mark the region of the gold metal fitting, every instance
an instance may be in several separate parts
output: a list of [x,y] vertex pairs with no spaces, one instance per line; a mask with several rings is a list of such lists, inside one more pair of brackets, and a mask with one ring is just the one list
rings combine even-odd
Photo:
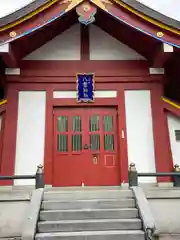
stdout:
[[161,38],[162,37],[164,36],[164,33],[162,32],[157,32],[157,37]]

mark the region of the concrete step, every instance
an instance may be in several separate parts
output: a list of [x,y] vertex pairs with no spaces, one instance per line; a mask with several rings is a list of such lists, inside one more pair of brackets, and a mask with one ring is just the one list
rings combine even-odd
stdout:
[[58,210],[63,209],[61,210],[72,209],[80,209],[85,208],[92,209],[96,209],[115,208],[131,208],[135,207],[135,200],[133,199],[117,199],[119,200],[113,199],[91,199],[89,200],[79,200],[73,201],[75,200],[63,201],[65,200],[59,201],[55,200],[47,201],[43,201],[42,204],[41,208],[45,210]]
[[127,229],[136,230],[141,230],[142,226],[142,223],[140,219],[103,219],[99,220],[98,219],[94,220],[85,220],[57,221],[51,221],[39,222],[38,225],[38,232],[62,232],[83,231],[93,231],[112,230],[129,230]]
[[87,209],[67,210],[57,210],[41,211],[40,214],[40,220],[43,221],[49,221],[68,220],[74,220],[93,219],[110,219],[108,218],[115,219],[122,219],[137,218],[138,216],[138,210],[135,208],[123,208],[119,209]]
[[[45,192],[54,191],[86,191],[103,190],[122,190],[122,186],[83,186],[85,187],[80,186],[64,187],[54,187],[46,186],[44,189]],[[128,186],[127,187],[123,187],[123,189],[127,189],[127,190],[129,189]]]
[[68,232],[48,233],[42,233],[36,234],[35,239],[38,240],[111,240],[143,240],[145,239],[144,232],[140,230],[128,230],[130,231],[124,230],[119,231],[115,230],[117,231],[98,231],[78,232]]
[[116,199],[129,198],[133,198],[133,194],[131,190],[91,190],[85,191],[87,190],[81,191],[52,191],[44,192],[44,200],[48,200],[71,199],[75,200],[76,199],[82,199],[80,200],[87,199]]

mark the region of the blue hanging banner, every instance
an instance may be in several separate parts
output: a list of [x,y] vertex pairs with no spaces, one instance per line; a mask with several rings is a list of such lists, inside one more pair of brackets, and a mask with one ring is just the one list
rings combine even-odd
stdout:
[[86,74],[83,74],[79,73],[78,75],[77,73],[77,101],[80,102],[93,102],[94,100],[94,74],[90,73]]

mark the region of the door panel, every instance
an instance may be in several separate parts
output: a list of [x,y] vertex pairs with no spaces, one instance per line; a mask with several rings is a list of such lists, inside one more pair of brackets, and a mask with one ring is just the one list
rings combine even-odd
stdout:
[[116,113],[116,109],[96,108],[74,108],[66,110],[61,110],[59,109],[54,111],[54,142],[53,181],[53,186],[79,186],[83,183],[85,186],[106,185],[119,185],[120,181],[118,167],[119,169],[118,161],[117,142]]

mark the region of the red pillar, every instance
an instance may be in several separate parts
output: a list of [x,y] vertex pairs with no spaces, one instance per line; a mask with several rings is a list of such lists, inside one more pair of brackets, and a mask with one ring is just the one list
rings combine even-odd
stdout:
[[125,105],[124,90],[120,91],[118,91],[118,130],[119,142],[118,140],[119,146],[119,158],[120,174],[121,184],[122,182],[127,183],[128,181],[128,162],[127,143],[127,139],[126,124]]
[[[10,176],[14,175],[15,162],[16,144],[17,124],[18,104],[18,91],[12,86],[14,85],[9,85],[8,87],[7,100],[6,114],[5,116],[4,135],[2,151],[1,171],[1,175],[6,175]],[[12,181],[8,180],[6,181],[0,181],[0,185],[12,185]]]
[[[152,87],[151,94],[152,117],[153,122],[153,126],[154,146],[155,155],[156,167],[156,171],[159,172],[168,172],[172,171],[173,165],[172,156],[171,152],[169,134],[168,129],[167,118],[165,114],[161,98],[163,94],[163,88],[161,84],[157,84],[157,85]],[[167,177],[159,177],[157,182],[169,182],[171,178]]]

